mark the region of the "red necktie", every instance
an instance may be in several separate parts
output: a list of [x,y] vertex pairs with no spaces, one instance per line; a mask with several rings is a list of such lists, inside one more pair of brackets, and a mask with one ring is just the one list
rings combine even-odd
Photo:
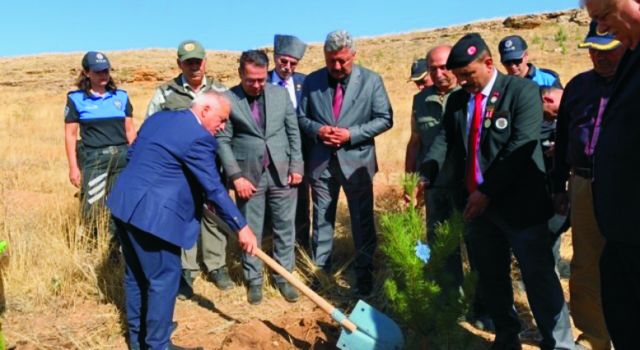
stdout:
[[467,161],[468,159],[466,179],[466,185],[469,195],[477,190],[478,184],[476,175],[478,171],[478,156],[477,158],[479,142],[480,128],[482,117],[482,105],[483,97],[482,93],[477,93],[474,97],[474,112],[473,117],[469,131],[468,140],[468,154]]
[[343,101],[343,97],[342,84],[338,82],[335,89],[332,106],[333,108],[333,113],[334,121],[337,121],[339,118],[342,105]]

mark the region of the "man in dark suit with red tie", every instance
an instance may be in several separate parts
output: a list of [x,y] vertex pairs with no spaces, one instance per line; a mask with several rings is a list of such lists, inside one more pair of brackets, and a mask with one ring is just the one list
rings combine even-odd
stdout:
[[422,162],[421,173],[427,185],[435,180],[447,154],[453,170],[450,176],[468,195],[462,214],[467,224],[468,242],[474,251],[483,301],[495,323],[496,337],[491,349],[521,349],[519,337],[521,326],[513,306],[514,301],[510,275],[511,250],[519,262],[530,306],[542,337],[541,349],[574,349],[568,313],[560,283],[554,269],[554,260],[551,248],[551,236],[546,223],[552,212],[550,197],[546,187],[541,147],[538,140],[542,113],[542,106],[538,87],[530,81],[517,77],[503,75],[496,70],[490,51],[481,36],[474,32],[463,37],[455,44],[447,61],[447,68],[453,71],[462,89],[453,93],[447,101],[442,129]]

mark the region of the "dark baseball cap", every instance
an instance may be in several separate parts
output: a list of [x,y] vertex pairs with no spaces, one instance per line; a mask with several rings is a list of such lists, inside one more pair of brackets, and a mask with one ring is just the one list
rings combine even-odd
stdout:
[[514,35],[505,37],[501,40],[498,47],[501,58],[501,62],[504,62],[523,58],[524,54],[528,47],[526,41],[521,37],[517,35]]
[[84,70],[90,70],[94,72],[104,71],[102,70],[110,69],[110,64],[108,58],[103,53],[95,51],[90,51],[85,54],[82,60],[82,66]]
[[586,37],[583,42],[578,45],[579,48],[586,48],[593,49],[601,51],[607,51],[612,50],[616,48],[621,45],[620,41],[616,40],[614,36],[608,32],[602,33],[597,30],[597,21],[592,21],[590,25],[588,33]]
[[411,75],[409,79],[409,81],[418,81],[423,79],[427,73],[428,69],[428,65],[426,59],[419,59],[415,61],[414,61],[411,67]]
[[471,33],[462,37],[452,48],[446,63],[446,66],[449,70],[463,67],[480,58],[483,53],[489,51],[486,43],[478,33]]
[[181,61],[183,61],[194,58],[199,59],[203,59],[207,56],[204,47],[198,41],[192,40],[185,40],[179,44],[177,52],[178,58]]

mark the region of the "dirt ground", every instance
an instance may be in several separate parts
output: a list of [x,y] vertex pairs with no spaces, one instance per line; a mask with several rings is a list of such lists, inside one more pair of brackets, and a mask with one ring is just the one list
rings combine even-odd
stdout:
[[[328,315],[303,296],[297,303],[287,303],[271,285],[264,288],[265,298],[261,304],[254,306],[247,303],[245,289],[239,284],[232,290],[225,292],[220,291],[211,283],[201,278],[197,278],[194,285],[196,295],[191,301],[177,301],[174,318],[178,325],[172,336],[173,343],[186,349],[335,349],[341,329]],[[8,302],[8,311],[4,316],[3,330],[9,341],[9,349],[21,350],[44,349],[126,349],[123,315],[112,302],[68,301],[61,300],[47,310],[21,310]],[[336,284],[320,293],[340,309],[349,312],[357,300],[349,287],[353,277],[349,270],[337,275]],[[523,293],[519,290],[516,294],[516,306],[524,323],[522,336],[525,349],[537,349],[535,345],[539,338]],[[460,323],[471,339],[471,350],[487,349],[493,338],[493,334],[476,329],[468,323]],[[559,266],[563,286],[567,292],[568,264],[571,254],[570,234],[564,234],[562,242],[562,259]],[[380,285],[376,285],[370,304],[380,307]],[[231,266],[233,279],[240,282],[238,266]]]

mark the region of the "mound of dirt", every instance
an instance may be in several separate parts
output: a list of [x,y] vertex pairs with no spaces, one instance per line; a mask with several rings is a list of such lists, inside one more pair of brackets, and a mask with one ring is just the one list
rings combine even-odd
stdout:
[[246,323],[236,325],[230,328],[227,335],[220,349],[230,350],[253,349],[334,349],[340,330],[328,315],[316,308],[311,312],[301,314],[287,315],[271,320],[252,320]]

